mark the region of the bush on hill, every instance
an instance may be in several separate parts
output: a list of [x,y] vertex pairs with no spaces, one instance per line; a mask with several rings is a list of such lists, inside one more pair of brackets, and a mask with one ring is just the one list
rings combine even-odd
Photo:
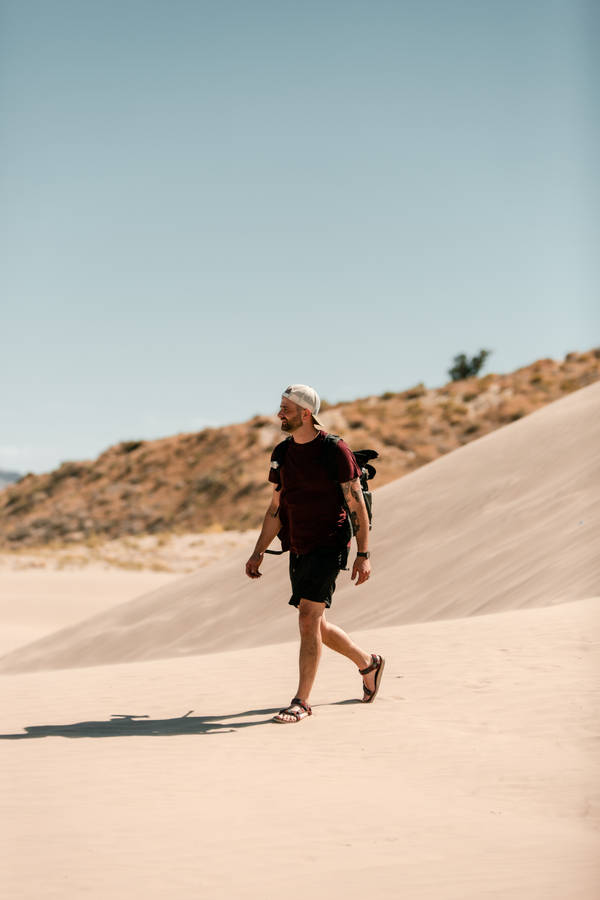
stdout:
[[475,376],[479,373],[491,351],[483,349],[469,360],[465,354],[459,354],[454,357],[454,364],[448,371],[452,381],[459,381],[470,377]]

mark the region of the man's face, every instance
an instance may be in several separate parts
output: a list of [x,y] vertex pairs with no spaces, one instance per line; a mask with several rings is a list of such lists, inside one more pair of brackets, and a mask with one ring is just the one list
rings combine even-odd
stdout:
[[295,431],[301,427],[303,423],[302,412],[302,408],[286,398],[282,398],[278,416],[281,421],[281,430],[290,433]]

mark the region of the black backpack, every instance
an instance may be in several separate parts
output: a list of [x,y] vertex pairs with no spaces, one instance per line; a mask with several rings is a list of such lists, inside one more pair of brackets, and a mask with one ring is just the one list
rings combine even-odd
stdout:
[[[337,477],[337,444],[341,440],[340,436],[327,433],[324,440],[321,461],[325,466],[331,479],[338,485],[343,504],[347,511],[346,524],[342,538],[345,546],[349,543],[353,535],[351,519]],[[379,457],[378,451],[370,449],[364,449],[355,451],[350,451],[353,455],[358,467],[361,471],[360,478],[361,487],[369,520],[369,529],[372,528],[373,507],[372,494],[369,488],[368,481],[374,478],[376,470],[369,462]],[[276,468],[280,468],[284,463],[286,452],[293,438],[290,436],[275,447],[271,458],[272,463],[276,463]],[[274,551],[268,549],[264,552],[278,556],[286,551]]]

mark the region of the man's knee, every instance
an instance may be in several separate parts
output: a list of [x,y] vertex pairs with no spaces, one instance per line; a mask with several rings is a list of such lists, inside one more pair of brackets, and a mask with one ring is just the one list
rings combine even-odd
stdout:
[[319,634],[321,627],[321,623],[324,610],[324,604],[306,600],[301,600],[299,607],[299,626],[301,634]]

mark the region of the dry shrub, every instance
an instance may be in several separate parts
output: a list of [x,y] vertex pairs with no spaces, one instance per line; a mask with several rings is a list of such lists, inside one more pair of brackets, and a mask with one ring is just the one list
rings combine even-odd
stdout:
[[560,384],[560,390],[565,393],[570,392],[577,390],[580,386],[576,380],[572,379],[564,379]]
[[417,399],[423,396],[428,392],[423,382],[421,382],[413,387],[406,390],[402,395],[406,400],[410,400]]
[[416,399],[408,403],[405,410],[406,414],[413,419],[419,418],[423,416],[425,411],[420,401]]

